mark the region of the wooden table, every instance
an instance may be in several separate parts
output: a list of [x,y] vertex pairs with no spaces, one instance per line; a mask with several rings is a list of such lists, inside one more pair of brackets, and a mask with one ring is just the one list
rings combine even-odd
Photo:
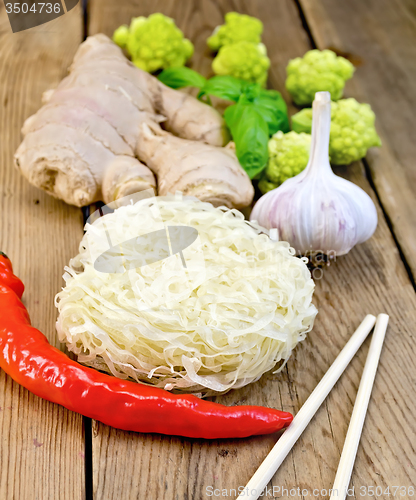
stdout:
[[[320,311],[314,328],[305,342],[298,346],[285,371],[217,399],[227,405],[244,402],[279,407],[296,414],[365,314],[387,312],[391,320],[351,482],[356,492],[351,498],[371,498],[364,488],[381,486],[381,499],[406,498],[392,487],[416,485],[416,364],[415,333],[416,213],[415,206],[416,176],[416,88],[416,6],[411,0],[137,0],[91,0],[84,16],[80,6],[46,25],[13,35],[3,6],[0,2],[0,248],[10,254],[16,271],[26,284],[25,301],[35,326],[45,332],[51,342],[58,345],[54,328],[56,313],[52,298],[62,285],[62,269],[77,249],[82,233],[82,211],[54,199],[29,185],[13,168],[12,156],[20,141],[20,129],[24,120],[39,108],[42,91],[55,86],[64,75],[84,34],[103,32],[109,35],[122,23],[128,23],[131,17],[159,11],[171,16],[196,46],[193,67],[208,76],[212,59],[204,42],[215,26],[222,23],[225,12],[234,10],[261,18],[265,26],[263,39],[272,61],[269,85],[284,93],[285,68],[288,61],[313,47],[334,49],[347,56],[358,66],[353,80],[347,83],[346,95],[371,104],[377,115],[377,127],[384,146],[371,151],[365,160],[336,171],[366,189],[378,207],[379,223],[375,236],[326,268],[316,283],[315,303]],[[0,499],[34,500],[65,499],[205,499],[214,487],[234,498],[233,489],[244,486],[276,441],[276,435],[240,440],[209,441],[121,432],[35,397],[0,372]],[[368,340],[346,371],[268,486],[276,488],[274,498],[306,499],[291,488],[307,489],[310,498],[328,498],[312,491],[331,488],[368,348]]]

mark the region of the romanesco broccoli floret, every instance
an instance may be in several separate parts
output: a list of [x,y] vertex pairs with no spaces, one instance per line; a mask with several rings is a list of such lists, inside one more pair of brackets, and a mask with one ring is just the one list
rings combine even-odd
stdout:
[[[329,153],[331,161],[334,165],[347,165],[364,157],[370,147],[381,145],[381,141],[375,129],[375,115],[369,104],[360,104],[353,97],[335,102],[331,102],[331,123],[329,149]],[[312,125],[312,109],[306,108],[301,111],[292,117],[292,129],[298,132],[305,132],[310,133]]]
[[258,83],[263,86],[265,85],[270,65],[270,61],[267,55],[266,47],[262,44],[256,44],[249,42],[243,41],[237,43],[223,46],[219,51],[212,64],[213,71],[218,75],[230,75],[243,80],[251,82]]
[[297,105],[310,105],[314,99],[316,91],[330,91],[332,100],[335,101],[341,98],[346,81],[352,77],[354,70],[353,65],[346,59],[336,55],[332,50],[310,50],[302,58],[298,57],[290,61],[287,67],[287,74],[286,87],[288,91]]
[[174,20],[159,13],[151,14],[148,18],[141,16],[142,17],[133,18],[129,27],[125,25],[119,27],[113,34],[113,41],[123,48],[125,48],[131,57],[133,63],[140,68],[151,73],[164,68],[183,66],[193,53],[193,45],[189,40],[184,38],[182,31],[176,26]]
[[279,130],[269,141],[268,147],[269,151],[269,158],[267,166],[259,183],[259,189],[264,193],[276,188],[286,180],[300,173],[306,166],[308,162],[311,143],[311,135],[304,133],[297,133],[293,131],[286,134]]
[[112,38],[115,43],[122,48],[126,48],[130,33],[129,27],[126,25],[122,25],[114,31],[113,36]]
[[245,41],[257,44],[261,42],[261,36],[263,29],[263,25],[261,21],[256,18],[247,15],[234,12],[230,12],[225,15],[225,24],[217,27],[207,41],[209,48],[214,51],[218,51],[223,45],[228,45],[242,41]]

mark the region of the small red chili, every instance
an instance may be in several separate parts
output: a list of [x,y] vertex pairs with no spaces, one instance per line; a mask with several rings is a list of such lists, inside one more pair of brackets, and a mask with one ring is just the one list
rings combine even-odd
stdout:
[[1,253],[0,258],[0,367],[17,382],[38,396],[119,429],[141,432],[157,433],[207,439],[241,437],[272,433],[288,426],[294,417],[289,413],[258,406],[238,406],[230,407],[204,400],[192,395],[176,395],[164,390],[120,379],[81,365],[67,357],[64,353],[52,346],[41,332],[30,325],[30,319],[27,311],[20,299],[24,289],[23,283],[13,274],[11,263],[5,254]]

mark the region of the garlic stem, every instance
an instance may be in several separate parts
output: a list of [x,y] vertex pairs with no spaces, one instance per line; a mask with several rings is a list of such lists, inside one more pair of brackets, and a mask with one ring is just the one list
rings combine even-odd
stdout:
[[312,138],[310,156],[308,164],[305,170],[305,176],[313,173],[315,174],[319,173],[333,174],[330,164],[328,155],[329,147],[330,130],[331,122],[331,96],[329,92],[317,92],[313,104]]

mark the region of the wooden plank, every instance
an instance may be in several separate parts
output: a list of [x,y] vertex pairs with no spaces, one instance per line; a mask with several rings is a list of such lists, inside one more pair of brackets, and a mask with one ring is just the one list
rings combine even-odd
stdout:
[[371,150],[367,157],[372,177],[381,201],[391,222],[393,229],[414,277],[416,277],[416,211],[416,171],[414,167],[416,155],[416,144],[412,132],[416,127],[416,95],[414,82],[416,78],[416,12],[413,2],[405,0],[371,0],[367,1],[355,0],[342,1],[334,0],[300,0],[314,39],[319,49],[332,47],[351,56],[359,65],[352,80],[347,83],[345,95],[355,97],[361,102],[369,102],[377,116],[376,126],[383,143],[381,148]]
[[[416,372],[413,362],[415,351],[411,328],[415,325],[415,295],[388,227],[379,208],[380,224],[374,237],[325,269],[322,278],[316,280],[315,302],[319,309],[316,325],[306,341],[299,346],[282,374],[263,377],[259,382],[215,399],[226,404],[260,404],[282,408],[296,413],[316,385],[365,314],[386,312],[392,316],[353,477],[356,494],[352,498],[367,498],[359,493],[361,486],[411,485],[415,474],[416,453],[414,447],[416,428],[411,415],[416,413],[413,388]],[[93,427],[94,497],[120,500],[138,498],[179,499],[198,499],[207,497],[211,488],[226,489],[218,497],[236,498],[231,489],[244,486],[273,445],[277,435],[240,440],[209,441],[122,432],[96,422]],[[264,40],[272,60],[270,86],[281,91],[288,97],[284,89],[285,68],[289,59],[302,54],[311,47],[294,3],[288,0],[274,1],[227,1],[221,0],[112,2],[108,0],[92,0],[90,7],[90,33],[104,32],[109,36],[118,25],[129,22],[131,17],[160,11],[175,18],[178,24],[195,44],[193,67],[209,75],[211,58],[205,47],[205,40],[214,27],[221,23],[225,12],[235,10],[259,17],[265,24]],[[269,485],[277,487],[275,497],[301,499],[306,495],[282,493],[282,489],[307,489],[310,497],[315,489],[330,489],[333,481],[368,348],[368,341],[347,370],[343,377]],[[339,173],[360,185],[375,198],[363,172],[362,164],[356,163],[348,169],[336,169]]]
[[[82,234],[82,220],[80,211],[52,198],[45,193],[31,186],[13,167],[13,154],[20,142],[20,130],[25,119],[40,107],[42,92],[56,85],[64,75],[81,40],[81,12],[79,6],[67,14],[45,25],[12,35],[3,2],[0,6],[0,195],[0,248],[8,254],[13,262],[15,271],[27,285],[24,300],[34,325],[44,332],[52,343],[59,346],[55,332],[56,310],[54,306],[54,296],[62,285],[63,267],[76,251]],[[84,489],[84,450],[82,417],[34,396],[14,382],[0,370],[0,497],[6,499],[32,500],[37,499],[81,499]]]

